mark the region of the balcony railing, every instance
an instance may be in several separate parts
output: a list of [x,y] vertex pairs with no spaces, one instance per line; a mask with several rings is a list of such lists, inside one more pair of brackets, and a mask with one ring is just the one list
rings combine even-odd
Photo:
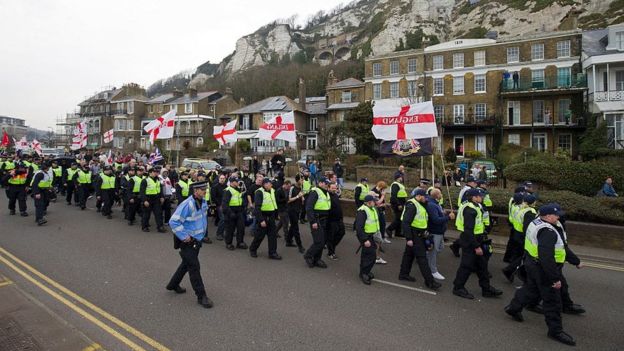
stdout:
[[580,73],[574,76],[545,76],[543,80],[539,81],[534,81],[530,79],[520,79],[516,81],[512,79],[504,79],[501,83],[501,93],[524,92],[539,91],[544,90],[567,89],[580,89],[587,88],[587,80],[585,75]]
[[600,91],[592,93],[589,94],[589,100],[595,102],[619,101],[624,101],[624,91],[620,90],[615,90],[617,91]]
[[496,125],[496,117],[478,117],[473,114],[466,114],[462,116],[446,116],[438,119],[438,123],[444,126],[492,126]]

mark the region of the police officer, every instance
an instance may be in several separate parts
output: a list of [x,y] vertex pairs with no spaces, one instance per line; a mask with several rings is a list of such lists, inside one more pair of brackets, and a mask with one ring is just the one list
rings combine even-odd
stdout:
[[211,198],[216,207],[216,224],[217,228],[216,237],[217,240],[222,241],[224,237],[225,226],[226,218],[224,218],[222,202],[225,189],[227,186],[227,176],[223,173],[218,176],[218,180],[211,188]]
[[176,185],[175,184],[176,194],[178,204],[182,203],[190,194],[190,186],[192,182],[193,181],[189,180],[188,173],[185,171],[180,174],[180,178]]
[[310,173],[309,169],[305,168],[301,177],[302,181],[302,185],[301,187],[304,199],[304,205],[301,210],[300,217],[300,223],[304,225],[307,221],[306,210],[305,202],[306,203],[309,195],[312,188],[312,182],[310,179]]
[[103,172],[100,176],[100,181],[98,184],[98,193],[97,198],[102,201],[102,215],[107,217],[108,219],[112,219],[112,208],[116,194],[118,185],[117,180],[113,172],[112,166],[104,166]]
[[268,240],[268,253],[270,259],[281,260],[282,258],[277,252],[277,233],[275,220],[277,213],[277,202],[273,185],[270,179],[264,178],[262,182],[262,187],[255,191],[254,200],[254,211],[257,223],[257,229],[253,240],[249,248],[250,256],[256,258],[257,256],[257,250],[266,236]]
[[133,175],[129,172],[131,176],[128,183],[128,196],[127,219],[130,226],[134,224],[137,213],[141,213],[140,194],[140,190],[142,182],[144,178],[144,169],[142,166],[136,168],[136,172],[131,172],[137,174]]
[[[21,162],[16,164],[15,168],[10,168],[4,176],[2,183],[7,185],[6,193],[9,200],[8,207],[11,215],[16,215],[16,202],[18,202],[20,213],[20,215],[24,217],[28,216],[27,210],[26,195],[27,195],[26,188],[28,173],[27,168]],[[5,165],[5,169],[7,169],[6,164]]]
[[331,204],[328,216],[328,220],[327,227],[328,229],[326,237],[327,257],[333,260],[338,260],[336,253],[336,248],[341,241],[345,234],[344,218],[342,208],[339,192],[339,186],[337,182],[330,183],[328,188],[330,197]]
[[49,193],[52,189],[53,179],[48,172],[49,168],[49,164],[44,161],[40,170],[37,171],[33,177],[31,186],[36,212],[35,222],[40,226],[48,222],[47,221],[44,216],[46,215],[47,207],[49,203]]
[[367,178],[361,178],[359,183],[356,186],[354,190],[354,198],[355,200],[356,208],[361,208],[361,206],[365,203],[364,198],[368,195],[370,191]]
[[[299,252],[303,254],[305,251],[301,240],[299,228],[299,222],[300,214],[304,205],[304,195],[302,191],[303,177],[296,177],[296,183],[291,186],[288,193],[288,205],[287,203],[289,220],[290,221],[288,235],[285,237],[286,247],[298,247]],[[296,245],[292,242],[294,238]]]
[[[563,213],[561,208],[556,202],[541,206],[539,210],[539,217],[532,221],[527,228],[524,248],[526,252],[525,268],[527,275],[526,282],[515,294],[509,305],[505,307],[505,312],[517,321],[524,321],[521,312],[523,308],[541,297],[543,301],[543,309],[549,337],[568,345],[575,345],[576,343],[573,337],[563,331],[562,322],[560,312],[562,308],[561,294],[560,290],[564,284],[562,278],[562,268],[568,252],[572,252],[567,245],[567,235],[559,220]],[[579,261],[577,266],[581,267]]]
[[371,195],[366,195],[363,200],[363,204],[358,209],[356,213],[355,225],[357,238],[361,246],[361,252],[359,276],[364,284],[369,285],[374,277],[371,271],[375,263],[377,246],[373,236],[380,232],[380,226],[378,214],[375,205],[377,199]]
[[472,272],[476,272],[482,292],[482,297],[493,297],[500,296],[503,292],[490,285],[490,280],[488,275],[487,260],[485,256],[489,248],[487,236],[485,233],[485,225],[483,221],[483,213],[479,205],[482,201],[483,197],[482,193],[477,189],[468,189],[465,194],[467,201],[460,206],[456,220],[456,227],[460,232],[459,244],[462,249],[461,261],[454,282],[453,294],[463,298],[474,299],[473,295],[465,289],[465,284]]
[[402,226],[401,221],[401,217],[406,200],[407,200],[408,194],[405,187],[403,183],[403,175],[401,172],[397,172],[394,177],[395,177],[395,181],[391,185],[391,195],[390,202],[393,213],[393,220],[386,230],[386,232],[391,239],[393,235],[393,231],[396,231],[396,236],[399,237],[404,236],[401,233]]
[[91,186],[92,180],[92,176],[90,172],[90,168],[85,164],[80,171],[79,169],[76,177],[78,196],[78,204],[82,211],[86,208],[86,203],[90,193]]
[[507,263],[511,261],[512,256],[519,250],[523,250],[523,243],[519,248],[515,239],[514,238],[515,228],[514,224],[516,212],[519,208],[526,193],[525,188],[521,186],[516,188],[513,195],[510,199],[508,203],[508,223],[510,228],[510,232],[508,241],[505,252],[503,257],[503,261]]
[[158,170],[154,168],[149,169],[149,176],[142,180],[140,188],[140,197],[143,208],[142,223],[142,230],[145,232],[149,232],[149,219],[152,212],[154,215],[157,227],[157,231],[162,233],[166,232],[163,226],[162,210],[161,206],[164,202],[163,188],[162,188],[158,174]]
[[427,230],[428,224],[428,214],[426,208],[426,190],[418,187],[415,192],[415,197],[407,201],[401,219],[406,242],[401,264],[399,279],[412,282],[417,281],[410,273],[415,258],[427,287],[433,290],[439,289],[442,285],[435,281],[432,275],[426,256],[426,252],[432,245],[432,239],[429,239]]
[[[468,176],[466,179],[466,183],[460,191],[458,196],[457,203],[458,208],[467,201],[467,192],[468,190],[477,188],[477,182],[473,176]],[[457,239],[449,246],[455,257],[460,257],[460,251],[461,247],[460,243],[460,239]]]
[[76,162],[72,162],[69,168],[64,172],[63,177],[63,185],[66,192],[66,199],[67,205],[72,205],[72,196],[76,205],[78,204],[78,198],[77,193],[78,195],[76,184],[76,180],[78,169],[78,165]]
[[514,234],[513,238],[515,242],[514,249],[511,256],[509,265],[502,270],[503,273],[509,282],[513,282],[516,271],[521,264],[524,253],[525,234],[528,226],[535,218],[538,212],[534,208],[536,200],[535,196],[529,194],[525,194],[519,209],[515,212],[513,224],[514,228]]
[[207,188],[207,181],[191,184],[192,195],[178,205],[169,222],[170,227],[174,233],[174,249],[180,249],[179,253],[182,259],[181,263],[167,285],[165,289],[181,294],[187,291],[179,285],[188,271],[192,287],[197,297],[197,302],[205,308],[209,308],[213,307],[213,302],[207,297],[203,281],[200,272],[200,265],[198,257],[199,252],[202,245],[202,241],[207,229],[207,205],[204,199]]
[[248,248],[244,241],[245,217],[245,213],[243,205],[243,195],[239,187],[240,180],[235,177],[230,177],[229,181],[230,185],[224,189],[222,204],[225,221],[225,242],[227,250],[233,250],[236,248],[232,245],[235,229],[236,231],[236,247],[243,250]]
[[326,234],[328,230],[328,217],[331,206],[331,200],[328,191],[328,180],[323,177],[318,180],[318,186],[311,189],[305,204],[307,217],[311,227],[311,234],[313,239],[313,243],[308,249],[304,255],[304,260],[310,268],[316,267],[323,268],[327,268],[326,263],[321,259],[324,246],[326,242]]
[[64,192],[63,181],[62,183],[63,177],[63,168],[59,166],[56,161],[51,161],[51,170],[53,177],[53,187],[54,191],[50,192],[52,201],[56,202],[56,194],[57,192],[63,195],[65,191]]

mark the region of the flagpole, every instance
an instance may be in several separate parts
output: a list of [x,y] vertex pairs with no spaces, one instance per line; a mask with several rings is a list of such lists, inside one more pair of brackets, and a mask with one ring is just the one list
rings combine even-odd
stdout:
[[178,118],[176,122],[177,126],[176,133],[177,140],[176,145],[177,145],[176,156],[176,163],[177,167],[180,167],[179,157],[180,149],[181,146],[179,140],[179,135],[180,131],[179,130],[180,126],[179,124],[179,120]]

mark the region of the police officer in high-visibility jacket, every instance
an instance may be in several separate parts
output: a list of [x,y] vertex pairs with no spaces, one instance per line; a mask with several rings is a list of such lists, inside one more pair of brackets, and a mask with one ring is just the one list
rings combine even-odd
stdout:
[[190,186],[192,183],[188,176],[188,172],[184,172],[180,173],[180,178],[175,186],[176,191],[176,195],[178,203],[182,203],[190,194]]
[[[222,206],[225,223],[225,242],[227,250],[233,250],[236,248],[243,249],[243,250],[248,248],[244,241],[245,219],[245,210],[243,206],[243,194],[239,186],[240,180],[236,177],[230,177],[229,180],[230,185],[226,187],[223,193]],[[232,244],[235,230],[236,230],[236,247]]]
[[113,166],[104,166],[103,172],[100,176],[100,182],[98,183],[97,196],[98,200],[102,200],[102,215],[107,217],[108,219],[112,219],[112,208],[118,187],[118,183],[116,177],[113,172]]
[[[509,305],[505,307],[505,312],[517,321],[524,321],[521,310],[541,297],[543,301],[543,310],[548,330],[548,336],[562,343],[569,345],[575,345],[576,343],[573,337],[563,331],[561,316],[562,304],[560,290],[563,284],[562,268],[568,254],[573,254],[567,244],[567,235],[559,220],[563,213],[561,206],[555,203],[550,203],[539,208],[539,217],[532,221],[527,228],[524,248],[526,252],[525,266],[527,275],[527,279],[525,283],[515,294]],[[578,260],[577,268],[583,267]]]
[[40,226],[48,222],[45,217],[49,201],[49,193],[52,189],[53,179],[48,172],[49,168],[48,162],[43,162],[41,169],[36,172],[32,179],[31,186],[36,212],[35,222]]
[[365,201],[365,197],[368,195],[370,191],[367,178],[361,178],[360,183],[357,184],[354,190],[354,196],[356,207],[357,208],[361,208]]
[[67,205],[72,205],[72,197],[75,204],[78,205],[78,193],[76,183],[76,179],[78,171],[78,165],[76,162],[72,162],[69,168],[64,172],[63,179],[63,185],[66,192],[66,201]]
[[164,196],[163,189],[159,177],[159,171],[154,167],[149,170],[149,176],[142,180],[140,190],[140,197],[143,209],[142,218],[142,230],[145,232],[149,232],[149,222],[151,213],[153,213],[156,221],[157,231],[162,233],[166,232],[163,225],[162,208],[161,206],[164,202]]
[[90,193],[92,184],[92,175],[89,167],[85,164],[82,169],[77,172],[76,180],[78,188],[78,202],[79,206],[82,210],[86,209],[86,203]]
[[131,176],[128,182],[128,193],[127,191],[128,200],[127,215],[128,225],[133,225],[135,221],[136,215],[141,210],[140,197],[140,190],[142,182],[144,178],[144,169],[142,166],[136,168],[135,174]]
[[536,200],[535,196],[526,193],[523,198],[522,202],[519,208],[515,213],[513,221],[514,230],[514,234],[513,238],[515,242],[514,249],[511,256],[509,265],[502,270],[505,276],[509,282],[513,282],[515,273],[521,264],[524,253],[525,234],[528,226],[535,218],[537,214],[536,208],[534,208]]
[[428,224],[428,214],[426,208],[426,190],[421,188],[417,188],[412,199],[408,200],[405,206],[401,219],[406,242],[401,264],[399,279],[412,282],[417,281],[410,273],[414,260],[416,260],[426,286],[434,290],[440,289],[441,284],[437,283],[434,279],[426,257],[427,250],[431,248],[433,244],[433,240],[429,238],[427,230]]
[[401,217],[406,200],[407,201],[408,195],[404,183],[403,172],[397,172],[394,177],[394,181],[391,185],[391,193],[390,202],[393,213],[393,220],[391,224],[386,228],[386,232],[390,238],[394,235],[398,237],[402,236],[401,233],[402,228],[401,221]]
[[167,285],[165,289],[181,294],[187,291],[179,285],[188,271],[192,287],[197,297],[197,302],[205,308],[209,308],[213,307],[213,302],[207,297],[204,284],[200,272],[200,265],[198,257],[199,251],[202,245],[202,241],[207,229],[207,205],[204,199],[207,188],[207,182],[198,182],[191,185],[192,196],[190,196],[178,205],[174,213],[170,219],[169,224],[174,234],[174,249],[180,249],[179,253],[182,259],[181,263]]
[[65,191],[64,191],[62,179],[63,179],[63,168],[59,166],[56,161],[52,161],[50,171],[52,172],[53,180],[53,187],[54,191],[50,192],[51,198],[56,203],[56,194],[57,192],[63,195]]
[[375,205],[377,199],[371,195],[366,195],[363,200],[363,204],[358,209],[356,213],[355,225],[357,238],[361,246],[361,252],[359,276],[363,283],[367,285],[371,285],[371,280],[375,276],[370,272],[375,264],[377,246],[374,239],[374,235],[380,232],[380,226],[379,217]]
[[28,171],[25,165],[20,162],[13,164],[12,162],[7,172],[2,178],[2,182],[6,187],[6,194],[9,200],[8,207],[11,215],[16,215],[16,201],[19,206],[20,215],[24,217],[28,216],[26,199],[27,193],[26,189],[28,176]]
[[483,213],[479,205],[482,201],[484,195],[477,189],[470,189],[466,191],[466,197],[467,201],[459,208],[455,224],[460,233],[459,245],[461,246],[462,252],[460,264],[454,282],[453,294],[463,298],[474,299],[474,296],[466,290],[465,284],[472,273],[476,272],[482,292],[482,297],[495,297],[501,295],[503,292],[490,285],[490,280],[488,274],[487,260],[485,256],[490,248],[485,231],[485,225],[483,219]]
[[510,228],[510,232],[508,241],[505,252],[503,258],[503,262],[509,263],[511,260],[511,258],[517,250],[523,250],[523,245],[518,246],[515,240],[513,240],[514,236],[515,229],[514,225],[515,215],[526,193],[525,188],[521,186],[516,188],[513,195],[508,202],[508,223]]
[[268,240],[268,256],[270,259],[281,260],[282,258],[277,252],[277,232],[275,220],[277,213],[277,203],[275,193],[272,182],[269,178],[264,178],[262,182],[262,187],[256,190],[254,196],[254,212],[258,226],[253,241],[249,247],[250,257],[257,257],[257,250],[266,236]]
[[[310,178],[310,173],[309,169],[305,168],[302,173],[302,175],[297,175],[302,178],[302,191],[304,198],[304,205],[307,200],[309,195],[312,188],[312,182]],[[305,224],[303,223],[307,223],[306,208],[305,204],[302,208],[300,215],[300,223]],[[296,181],[298,181],[297,178]]]
[[328,218],[331,207],[331,199],[328,190],[328,180],[323,177],[318,180],[318,186],[311,189],[305,204],[307,217],[311,227],[311,234],[313,239],[313,243],[308,249],[304,255],[304,260],[310,268],[316,267],[323,268],[327,268],[326,263],[321,259],[324,246],[326,242],[326,234],[329,230],[328,223]]

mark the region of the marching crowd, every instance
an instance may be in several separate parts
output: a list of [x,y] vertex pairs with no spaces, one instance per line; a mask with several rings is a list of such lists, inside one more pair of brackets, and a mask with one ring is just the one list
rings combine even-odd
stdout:
[[[10,215],[28,216],[26,199],[29,193],[34,200],[36,224],[45,225],[48,203],[61,201],[84,210],[88,199],[95,196],[97,212],[112,220],[115,203],[122,208],[120,216],[132,227],[140,216],[141,229],[148,233],[152,227],[151,215],[157,232],[167,232],[167,225],[173,231],[182,261],[166,288],[181,294],[187,291],[179,285],[187,271],[200,305],[211,308],[214,303],[207,297],[199,271],[198,252],[202,245],[214,243],[208,235],[207,218],[213,217],[217,228],[214,239],[223,241],[227,250],[248,250],[250,256],[255,258],[265,237],[268,242],[268,258],[281,261],[277,241],[282,231],[286,247],[297,248],[310,268],[328,268],[322,257],[324,249],[329,260],[339,260],[335,250],[346,233],[340,196],[342,175],[331,171],[315,180],[304,166],[291,182],[283,176],[285,163],[281,149],[272,160],[273,180],[260,169],[249,175],[238,169],[209,171],[179,168],[168,165],[147,164],[144,160],[118,157],[111,165],[76,157],[66,168],[53,160],[25,155],[0,158],[0,177],[8,198]],[[384,263],[383,245],[400,236],[405,242],[398,279],[407,282],[417,281],[411,272],[415,260],[426,287],[437,291],[445,278],[437,269],[437,257],[443,248],[448,223],[453,220],[461,236],[449,246],[456,257],[461,257],[453,284],[453,294],[463,298],[475,299],[464,286],[472,273],[476,273],[483,297],[498,297],[503,292],[490,284],[491,273],[487,266],[492,254],[492,241],[487,237],[495,223],[490,214],[492,203],[487,190],[487,182],[468,176],[456,202],[458,207],[456,212],[445,210],[443,197],[440,182],[421,179],[419,186],[409,193],[404,183],[404,169],[399,167],[390,186],[384,180],[370,185],[368,179],[362,178],[355,188],[356,216],[352,227],[360,244],[360,279],[368,286],[374,278],[373,266]],[[524,282],[504,311],[517,321],[523,321],[521,310],[526,309],[545,314],[549,337],[573,346],[575,340],[562,330],[561,313],[580,314],[586,311],[572,302],[562,269],[565,261],[579,268],[583,265],[568,246],[562,210],[558,204],[546,204],[536,209],[537,196],[530,181],[518,186],[508,204],[509,238],[504,258],[508,265],[502,272],[511,283],[517,277]],[[298,226],[309,223],[313,244],[305,248]],[[246,227],[250,227],[252,241],[246,244]],[[392,210],[392,222],[387,226],[386,213]]]

